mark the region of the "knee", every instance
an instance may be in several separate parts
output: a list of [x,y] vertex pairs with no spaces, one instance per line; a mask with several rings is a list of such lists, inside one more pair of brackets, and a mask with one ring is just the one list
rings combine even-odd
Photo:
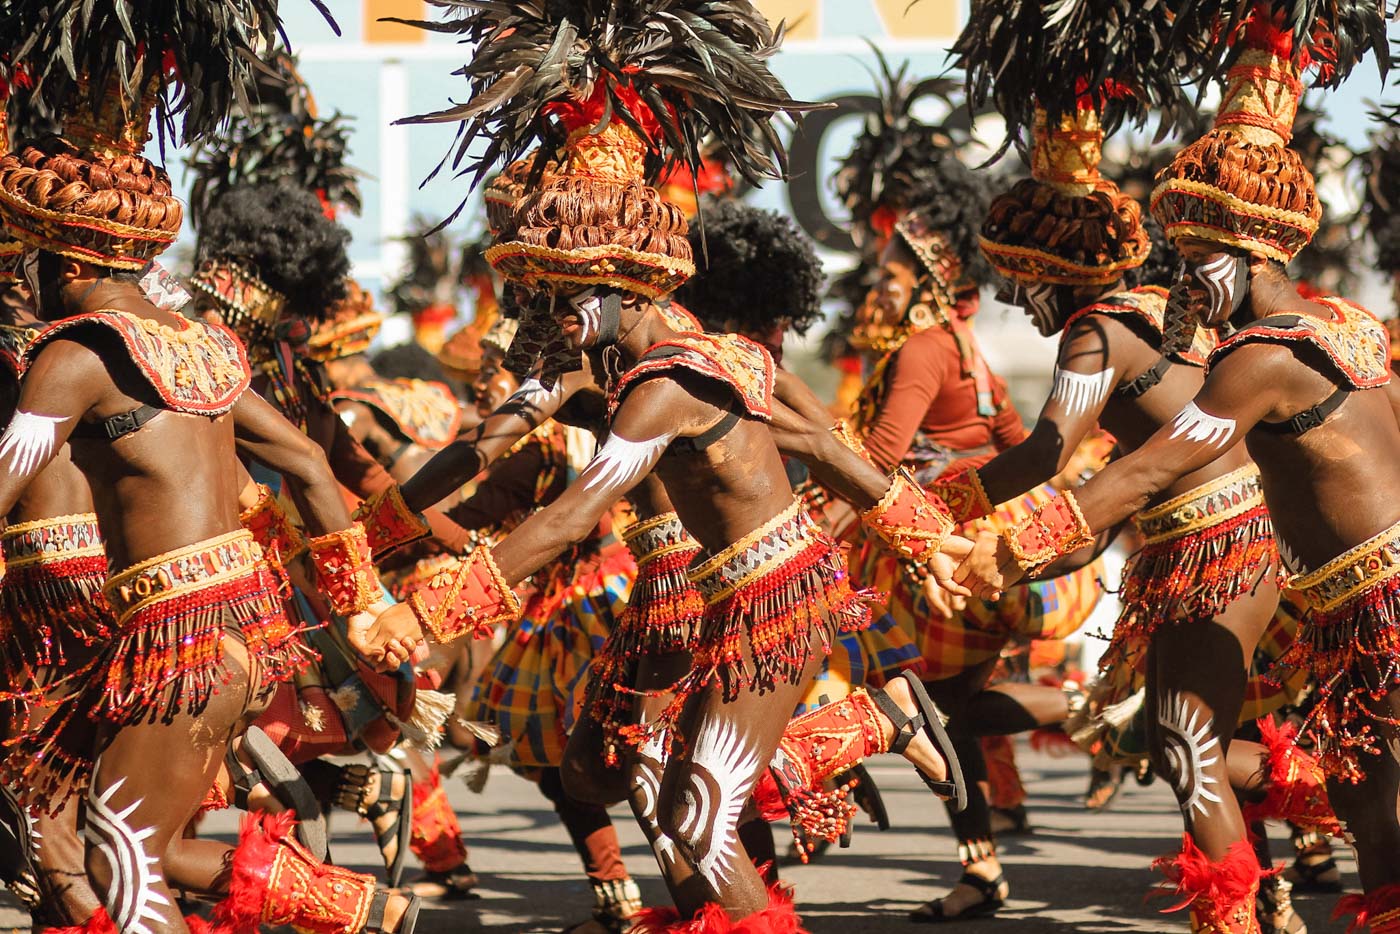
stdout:
[[604,763],[601,750],[588,749],[586,743],[576,743],[571,735],[559,770],[562,790],[572,798],[585,803],[609,806],[623,801],[627,796],[626,772],[620,767],[609,767]]

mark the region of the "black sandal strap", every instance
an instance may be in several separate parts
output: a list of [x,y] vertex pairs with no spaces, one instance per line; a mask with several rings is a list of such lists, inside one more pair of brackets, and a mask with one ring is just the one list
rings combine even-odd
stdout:
[[902,754],[915,737],[921,732],[925,721],[921,713],[911,716],[901,709],[898,705],[884,690],[877,689],[869,692],[869,695],[883,714],[892,722],[895,731],[888,751],[895,754]]
[[230,775],[233,794],[233,804],[237,809],[247,811],[249,798],[253,789],[265,781],[258,767],[249,768],[240,760],[234,749],[230,747],[226,754],[225,763]]
[[989,880],[975,874],[964,872],[958,880],[959,884],[964,884],[976,889],[988,900],[998,900],[1001,886],[1004,882],[1004,873],[999,873],[994,879]]
[[382,931],[388,900],[391,893],[386,889],[377,889],[372,899],[363,932]]

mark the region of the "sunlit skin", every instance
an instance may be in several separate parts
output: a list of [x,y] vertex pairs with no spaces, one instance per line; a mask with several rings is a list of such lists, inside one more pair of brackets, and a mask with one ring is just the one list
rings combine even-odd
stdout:
[[[1277,435],[1252,430],[1260,422],[1283,422],[1328,398],[1338,386],[1325,364],[1308,350],[1289,344],[1249,342],[1215,364],[1193,401],[1208,416],[1234,421],[1227,439],[1205,443],[1162,427],[1131,453],[1095,476],[1075,494],[1091,529],[1104,529],[1140,510],[1184,476],[1197,472],[1242,441],[1260,469],[1278,537],[1305,568],[1316,568],[1400,521],[1400,433],[1392,401],[1397,392],[1394,379],[1383,388],[1351,392],[1323,424],[1301,435]],[[1361,756],[1367,779],[1356,786],[1329,782],[1332,803],[1356,839],[1361,879],[1366,890],[1400,880],[1400,871],[1392,857],[1400,848],[1400,829],[1395,812],[1400,766],[1393,755]],[[1331,318],[1329,307],[1301,298],[1284,272],[1259,254],[1248,254],[1248,292],[1232,323],[1243,325],[1278,313]],[[956,575],[980,594],[995,594],[1022,576],[1002,539],[986,533]],[[1211,241],[1182,237],[1175,245],[1187,265],[1205,264],[1222,253]],[[1210,305],[1204,289],[1188,281],[1190,305],[1199,314]],[[1373,723],[1391,749],[1400,748],[1400,730],[1379,721]],[[1392,718],[1400,716],[1400,692],[1394,692],[1379,705]],[[1181,662],[1195,664],[1210,653],[1197,651]]]
[[[229,414],[212,419],[163,411],[140,430],[113,443],[79,438],[72,442],[73,461],[88,480],[111,567],[119,568],[239,529],[239,496],[244,479],[234,454],[235,447],[284,475],[311,535],[347,527],[350,518],[321,452],[254,393],[243,393]],[[238,641],[226,638],[223,649],[231,680],[200,713],[181,712],[169,723],[143,723],[116,731],[104,748],[90,786],[100,792],[128,778],[111,802],[115,807],[137,806],[127,819],[156,831],[147,844],[152,853],[163,854],[179,837],[217,775],[226,749],[267,701],[258,666]],[[76,338],[63,338],[46,347],[29,368],[18,401],[18,410],[54,418],[55,451],[61,450],[79,421],[93,422],[134,409],[153,398],[150,388],[122,358],[107,358]],[[106,277],[99,268],[71,259],[58,259],[55,273],[45,277],[33,253],[24,266],[44,321],[101,309],[113,309],[178,328],[182,319],[149,303],[136,283]],[[351,637],[384,666],[397,666],[416,648],[416,637],[375,642],[377,621],[371,612],[351,619]],[[10,468],[0,475],[0,513],[11,514],[29,485],[29,476]],[[111,892],[114,870],[91,848],[85,868],[98,891]],[[177,902],[166,889],[167,906],[161,910],[172,930],[183,930]],[[188,885],[189,863],[165,866],[170,880]]]

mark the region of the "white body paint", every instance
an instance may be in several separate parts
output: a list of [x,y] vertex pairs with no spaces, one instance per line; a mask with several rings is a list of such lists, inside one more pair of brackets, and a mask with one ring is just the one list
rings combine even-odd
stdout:
[[1115,384],[1115,369],[1111,368],[1092,374],[1083,374],[1056,368],[1052,394],[1052,399],[1057,400],[1068,415],[1077,416],[1094,409],[1105,399]]
[[687,812],[680,829],[683,839],[689,846],[698,872],[712,885],[717,886],[730,878],[736,854],[736,834],[739,818],[754,783],[759,762],[757,753],[740,734],[736,723],[716,719],[705,722],[693,745],[688,781],[681,795]]
[[[154,934],[154,930],[165,928],[165,919],[154,909],[169,906],[169,901],[155,888],[161,881],[158,857],[147,854],[144,843],[157,832],[155,828],[135,829],[128,822],[128,818],[144,801],[140,798],[120,812],[113,810],[109,802],[124,784],[124,778],[117,781],[99,796],[91,789],[88,797],[85,833],[86,839],[106,860],[113,876],[113,887],[104,894],[104,902],[117,930],[127,934]],[[152,928],[148,922],[155,922],[156,928]]]
[[1168,778],[1178,798],[1183,814],[1190,818],[1196,813],[1206,816],[1208,804],[1219,804],[1223,799],[1209,787],[1220,783],[1204,771],[1220,762],[1220,745],[1213,732],[1213,719],[1188,703],[1180,693],[1168,691],[1162,698],[1158,718],[1164,733],[1164,753],[1169,769]]
[[[653,839],[652,848],[663,871],[678,861],[676,842],[661,830],[657,816],[660,797],[660,783],[669,757],[667,752],[668,738],[664,730],[652,733],[644,744],[637,749],[637,765],[634,783],[642,795],[642,819],[648,824]],[[643,718],[638,725],[646,725]]]
[[0,459],[9,459],[12,472],[20,476],[28,476],[39,471],[55,454],[57,426],[71,419],[67,417],[51,417],[17,410],[0,439]]
[[556,381],[551,389],[546,389],[536,377],[529,377],[522,383],[514,394],[507,400],[507,405],[524,405],[542,409],[559,402],[563,396],[563,388],[562,381]]
[[1223,253],[1215,259],[1195,268],[1193,276],[1206,291],[1210,305],[1208,320],[1221,320],[1235,309],[1235,287],[1238,264],[1244,261],[1238,257]]
[[1171,438],[1173,439],[1183,436],[1188,440],[1207,444],[1213,447],[1224,447],[1234,435],[1236,424],[1235,420],[1211,415],[1201,410],[1194,402],[1190,402],[1173,420]]
[[614,433],[609,436],[605,444],[583,474],[584,490],[600,486],[606,488],[629,488],[650,470],[673,436],[666,436],[640,441],[632,441]]
[[580,329],[579,341],[582,346],[589,346],[600,332],[602,316],[602,301],[592,288],[567,299],[578,317]]

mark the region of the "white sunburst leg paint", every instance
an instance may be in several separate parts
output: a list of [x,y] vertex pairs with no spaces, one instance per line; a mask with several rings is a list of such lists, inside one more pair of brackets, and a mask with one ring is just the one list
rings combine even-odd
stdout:
[[1222,751],[1213,729],[1213,717],[1190,702],[1179,692],[1165,690],[1160,699],[1158,722],[1163,731],[1163,757],[1167,765],[1168,779],[1177,797],[1183,814],[1189,819],[1206,815],[1210,805],[1221,803],[1222,799],[1212,787],[1220,784],[1219,779],[1207,774],[1207,770],[1221,762]]
[[1175,439],[1183,436],[1188,440],[1203,443],[1212,447],[1221,448],[1227,445],[1234,435],[1237,424],[1235,420],[1211,415],[1200,409],[1194,401],[1187,404],[1172,422],[1172,430],[1170,438]]
[[716,889],[731,878],[737,853],[737,829],[740,817],[756,778],[759,761],[758,752],[732,721],[713,717],[703,723],[693,744],[686,781],[680,793],[680,803],[686,810],[678,828],[681,840],[689,849],[697,871]]
[[[675,841],[661,829],[658,818],[661,779],[669,759],[667,734],[663,730],[650,734],[647,741],[637,749],[634,784],[640,795],[638,819],[646,824],[652,840],[652,848],[661,869],[664,873],[679,860],[679,854]],[[646,721],[644,717],[638,725],[645,725]]]
[[1091,374],[1083,374],[1056,367],[1051,398],[1059,402],[1068,415],[1077,416],[1094,409],[1105,399],[1115,384],[1115,371],[1113,367]]
[[11,471],[22,478],[38,472],[55,455],[57,427],[71,418],[67,417],[52,417],[17,410],[0,439],[0,460],[9,459]]
[[154,827],[135,829],[127,822],[130,815],[142,805],[144,799],[138,799],[121,811],[115,811],[109,803],[126,781],[122,777],[99,795],[94,785],[89,791],[86,816],[85,838],[107,862],[112,877],[111,888],[103,894],[103,900],[116,929],[124,934],[152,934],[165,927],[166,918],[156,909],[170,907],[170,901],[157,890],[163,881],[159,869],[160,858],[146,853],[145,842],[157,833]]

